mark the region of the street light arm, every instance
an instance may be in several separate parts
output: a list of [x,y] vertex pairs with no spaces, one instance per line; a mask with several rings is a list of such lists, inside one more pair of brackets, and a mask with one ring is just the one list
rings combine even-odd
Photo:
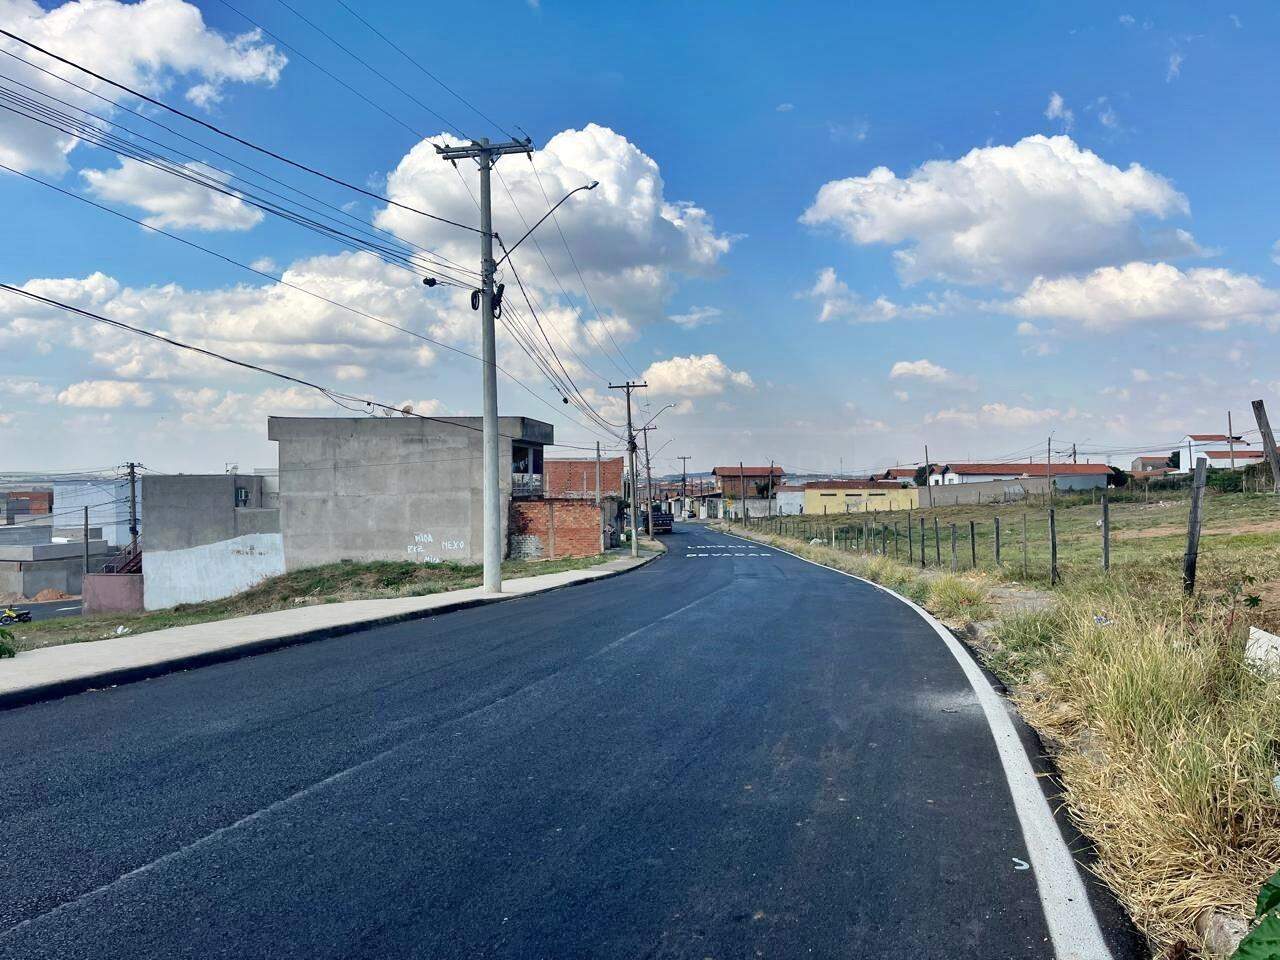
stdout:
[[549,217],[554,213],[556,209],[574,194],[583,190],[592,190],[600,184],[597,180],[590,183],[580,186],[572,190],[563,197],[553,206],[509,249],[503,243],[504,255],[497,262],[495,269],[508,259],[515,250]]
[[659,416],[668,409],[673,409],[676,405],[673,401],[673,403],[669,403],[651,416],[649,420],[639,429],[642,430],[649,426]]

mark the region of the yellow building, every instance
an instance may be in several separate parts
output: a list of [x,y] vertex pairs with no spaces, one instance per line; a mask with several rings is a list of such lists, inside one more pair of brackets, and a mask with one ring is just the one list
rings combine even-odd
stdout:
[[814,515],[890,511],[902,511],[919,507],[919,489],[913,486],[905,487],[892,483],[857,480],[829,480],[809,482],[804,485],[804,515]]

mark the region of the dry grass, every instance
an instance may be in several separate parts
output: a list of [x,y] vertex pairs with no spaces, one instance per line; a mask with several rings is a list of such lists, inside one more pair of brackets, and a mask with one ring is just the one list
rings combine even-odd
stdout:
[[1167,609],[1135,599],[1074,594],[1064,597],[1052,612],[1010,618],[999,629],[997,667],[1020,682],[1016,702],[1027,721],[1060,746],[1056,754],[1073,818],[1098,847],[1097,871],[1119,895],[1140,928],[1159,946],[1196,945],[1195,919],[1206,908],[1226,909],[1247,918],[1257,890],[1280,861],[1280,799],[1273,781],[1280,766],[1280,677],[1259,675],[1243,660],[1244,626],[1220,601],[1191,602]]

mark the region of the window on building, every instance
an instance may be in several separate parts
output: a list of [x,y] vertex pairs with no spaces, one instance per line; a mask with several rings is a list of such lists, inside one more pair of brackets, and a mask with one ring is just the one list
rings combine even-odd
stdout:
[[519,474],[527,474],[531,472],[530,468],[531,464],[531,448],[527,446],[517,444],[513,444],[512,451],[512,472]]

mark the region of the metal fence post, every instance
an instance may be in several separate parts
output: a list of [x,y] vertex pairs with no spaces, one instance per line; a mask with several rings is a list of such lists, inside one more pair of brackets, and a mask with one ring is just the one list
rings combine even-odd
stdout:
[[994,516],[994,560],[997,567],[1001,566],[1001,546],[1000,539],[1001,533],[1000,520],[999,516]]
[[952,573],[957,572],[958,566],[957,543],[957,530],[956,525],[953,521],[950,525],[951,566]]
[[971,519],[969,522],[969,526],[971,553],[971,568],[977,569],[976,543],[976,526],[975,521]]

